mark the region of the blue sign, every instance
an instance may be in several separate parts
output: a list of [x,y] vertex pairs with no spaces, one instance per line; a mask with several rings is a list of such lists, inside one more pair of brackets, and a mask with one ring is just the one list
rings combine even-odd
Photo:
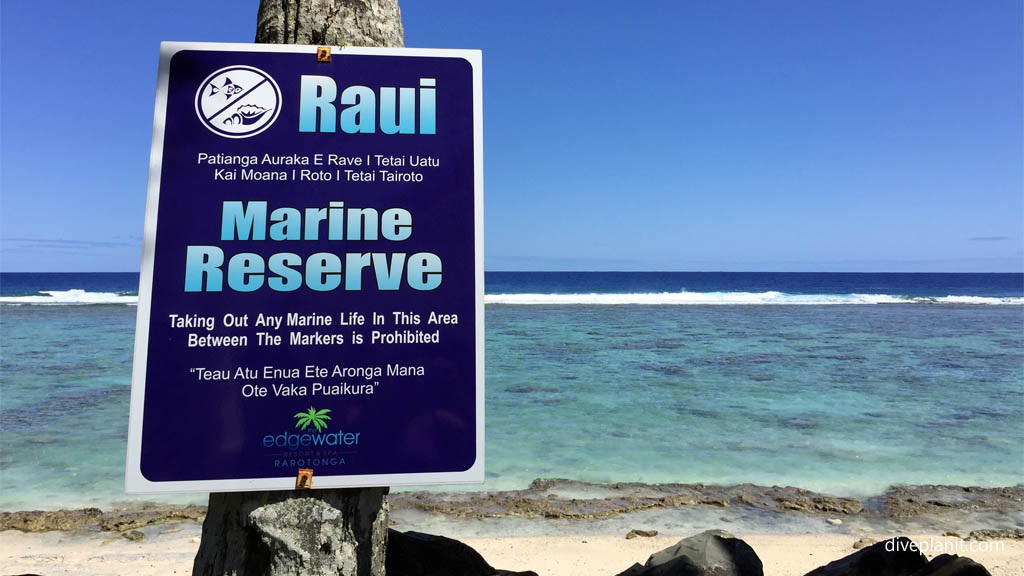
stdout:
[[126,483],[129,492],[293,489],[299,469],[312,469],[316,488],[484,481],[483,417],[482,95],[479,51],[336,48],[329,62],[319,62],[314,46],[164,43],[161,48],[135,348]]

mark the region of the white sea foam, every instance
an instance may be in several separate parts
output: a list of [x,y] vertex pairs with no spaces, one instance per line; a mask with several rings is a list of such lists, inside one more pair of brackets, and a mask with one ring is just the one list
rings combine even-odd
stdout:
[[[711,292],[639,293],[541,294],[536,293],[510,294],[489,294],[485,296],[485,304],[518,305],[763,305],[851,305],[876,304],[961,304],[984,305],[1024,305],[1024,297],[984,297],[976,296],[910,297],[880,294],[790,294],[774,291],[761,292]],[[104,292],[90,292],[79,289],[60,291],[43,291],[36,295],[0,297],[0,304],[63,305],[114,304],[137,305],[139,296]]]
[[1024,305],[1024,298],[1009,297],[950,296],[933,298],[919,297],[910,297],[882,294],[787,294],[775,291],[761,292],[709,292],[643,293],[537,294],[491,294],[485,296],[485,304],[523,305],[823,305],[906,304],[973,304],[996,305]]
[[0,304],[60,305],[118,304],[131,305],[138,305],[138,295],[128,295],[106,292],[90,292],[79,289],[59,291],[41,291],[38,295],[15,296],[8,296],[0,297]]
[[1018,305],[1024,305],[1024,298],[1014,297],[997,298],[973,296],[945,296],[934,300],[939,303],[954,304],[995,304]]

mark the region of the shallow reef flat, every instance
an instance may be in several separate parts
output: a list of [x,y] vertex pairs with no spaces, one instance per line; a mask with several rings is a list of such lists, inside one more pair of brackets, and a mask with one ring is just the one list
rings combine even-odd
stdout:
[[[618,483],[601,484],[554,478],[535,480],[523,490],[446,492],[434,491],[396,491],[389,495],[393,525],[406,529],[431,530],[460,537],[584,533],[616,534],[638,525],[681,533],[710,525],[727,525],[731,530],[764,533],[793,533],[878,531],[955,532],[968,538],[973,531],[980,539],[988,529],[1012,536],[1024,529],[1024,485],[992,488],[936,485],[893,486],[881,494],[863,499],[835,496],[789,486]],[[144,503],[102,510],[98,508],[0,512],[0,529],[26,532],[75,531],[126,532],[160,524],[201,521],[205,516],[205,506]]]

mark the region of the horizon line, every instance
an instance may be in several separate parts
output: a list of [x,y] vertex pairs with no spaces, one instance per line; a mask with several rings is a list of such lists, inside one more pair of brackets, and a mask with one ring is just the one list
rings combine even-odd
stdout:
[[[575,270],[571,269],[555,270],[491,270],[485,269],[484,273],[631,273],[644,274],[657,273],[746,274],[1024,274],[1024,269],[1016,271],[905,271],[877,270],[793,270],[789,271],[779,270]],[[0,270],[0,274],[140,274],[137,270],[128,271],[106,270],[71,271],[48,270],[42,271],[8,270]]]

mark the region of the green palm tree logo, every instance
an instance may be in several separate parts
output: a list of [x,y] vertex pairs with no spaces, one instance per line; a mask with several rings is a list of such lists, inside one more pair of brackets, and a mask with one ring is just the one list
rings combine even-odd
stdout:
[[301,430],[306,430],[312,424],[319,432],[327,428],[326,420],[331,420],[331,417],[327,415],[332,410],[328,409],[322,409],[318,411],[311,406],[308,411],[296,413],[293,417],[297,419],[296,428],[301,426]]

